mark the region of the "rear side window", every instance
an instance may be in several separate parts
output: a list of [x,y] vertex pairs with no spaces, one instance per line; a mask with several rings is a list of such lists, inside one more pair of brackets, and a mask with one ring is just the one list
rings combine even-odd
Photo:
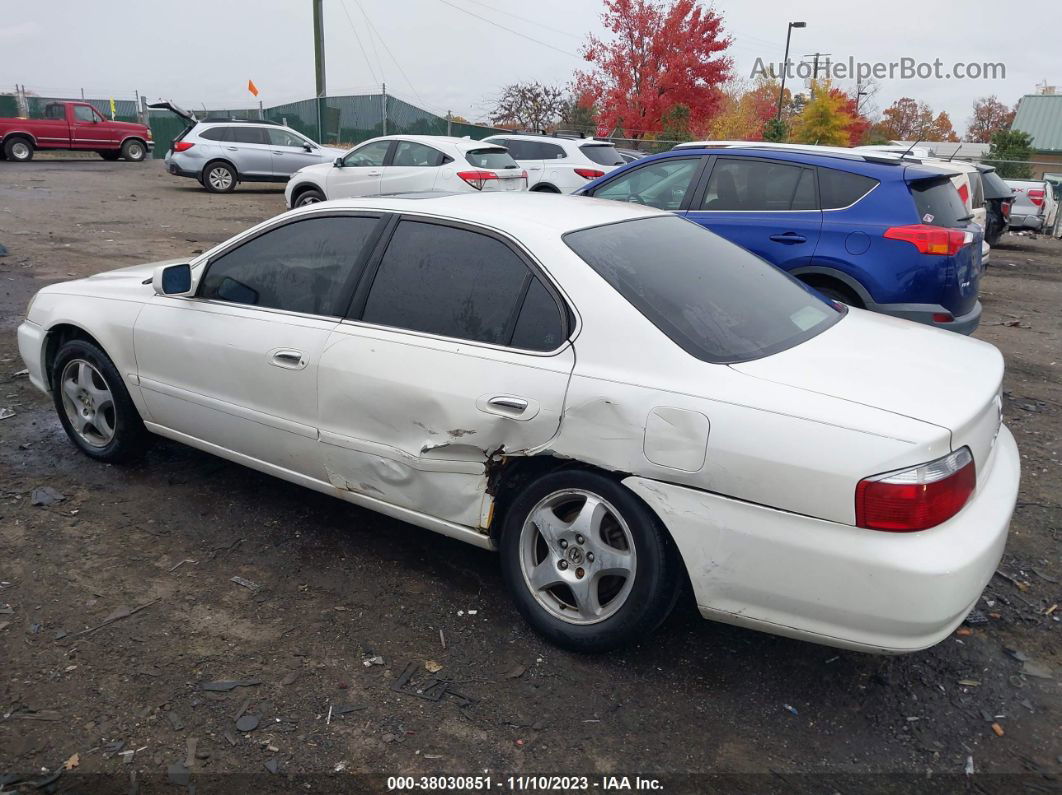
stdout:
[[542,159],[550,160],[563,159],[567,157],[567,153],[560,145],[544,142],[539,144],[540,151],[540,155]]
[[471,150],[465,153],[465,158],[469,164],[477,168],[490,169],[496,169],[519,168],[511,153],[503,148],[491,147],[485,148]]
[[874,188],[879,182],[875,179],[861,175],[828,168],[818,168],[820,202],[822,210],[843,208],[853,205]]
[[563,237],[568,246],[652,323],[688,353],[706,362],[727,363],[751,360],[788,349],[824,331],[843,315],[839,310],[815,296],[789,275],[697,224],[674,216],[639,219],[571,232]]
[[[505,345],[510,343],[520,307],[532,276],[528,267],[507,245],[492,237],[467,230],[416,221],[402,221],[394,232],[369,291],[361,320],[369,323],[479,342]],[[529,331],[526,339],[534,342],[534,333]]]
[[197,136],[202,139],[214,141],[231,141],[233,138],[230,127],[216,127],[205,129]]
[[580,149],[585,156],[593,162],[601,165],[612,166],[622,165],[624,161],[613,145],[591,144],[580,145]]
[[211,261],[203,278],[199,293],[202,298],[317,315],[335,316],[335,302],[363,248],[376,228],[379,219],[367,217],[330,217],[308,219],[284,225],[261,235]]
[[269,141],[266,129],[255,127],[234,127],[230,128],[232,137],[231,140],[238,143],[253,144],[261,144],[268,145]]
[[419,143],[408,141],[398,141],[391,165],[407,167],[432,167],[441,165],[449,159],[444,154],[433,148]]
[[957,228],[965,227],[971,218],[952,181],[945,176],[938,179],[920,180],[909,185],[921,223],[938,226]]
[[813,176],[810,170],[794,165],[768,161],[745,159],[740,160],[720,158],[715,164],[702,201],[701,209],[711,211],[780,211],[816,209],[814,198]]
[[553,296],[538,279],[534,278],[531,282],[518,317],[511,343],[512,347],[540,351],[548,351],[556,349],[565,337],[565,324],[561,310]]

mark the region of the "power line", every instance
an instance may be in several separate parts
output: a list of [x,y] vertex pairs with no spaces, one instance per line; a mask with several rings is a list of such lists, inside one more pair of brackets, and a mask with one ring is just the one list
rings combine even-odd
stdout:
[[345,0],[340,0],[340,4],[342,8],[357,42],[360,50],[367,65],[374,82],[380,82],[376,74],[369,59],[367,52],[362,44],[361,40],[350,16]]
[[551,27],[531,19],[496,8],[479,0],[465,0],[489,9],[496,12],[543,28],[562,35],[577,39],[582,40],[583,36],[575,34],[559,29]]
[[440,0],[438,1],[449,7],[520,37],[563,54],[583,60],[583,56],[557,47],[546,42],[534,38],[516,30],[512,29],[493,21],[473,12],[455,5],[447,0]]
[[425,104],[419,93],[402,68],[400,64],[391,51],[387,44],[385,39],[381,36],[364,9],[359,5],[368,24],[371,32],[375,34],[407,84],[416,98],[421,105]]
[[[370,26],[369,37],[377,64],[378,68],[379,67],[382,79],[386,80],[386,76],[384,68],[376,47],[376,36],[374,36]],[[356,6],[368,25],[369,21],[367,16],[359,0],[353,0]]]

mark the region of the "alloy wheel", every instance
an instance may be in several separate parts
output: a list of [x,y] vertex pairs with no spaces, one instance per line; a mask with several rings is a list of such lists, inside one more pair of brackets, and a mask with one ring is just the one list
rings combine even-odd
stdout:
[[111,390],[97,368],[87,360],[74,358],[64,367],[60,380],[63,406],[70,424],[81,439],[90,446],[98,448],[106,447],[114,437],[116,429],[115,405]]
[[231,173],[227,168],[221,167],[214,167],[208,174],[208,180],[211,186],[217,190],[226,190],[231,186],[233,178]]

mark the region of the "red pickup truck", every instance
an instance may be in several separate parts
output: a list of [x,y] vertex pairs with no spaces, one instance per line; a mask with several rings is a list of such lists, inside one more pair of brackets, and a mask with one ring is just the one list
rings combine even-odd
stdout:
[[0,118],[0,152],[5,159],[15,161],[29,161],[35,150],[65,150],[94,151],[107,160],[116,160],[121,157],[129,161],[143,161],[153,147],[152,133],[147,126],[135,123],[110,121],[88,102],[53,102],[45,106],[44,119]]

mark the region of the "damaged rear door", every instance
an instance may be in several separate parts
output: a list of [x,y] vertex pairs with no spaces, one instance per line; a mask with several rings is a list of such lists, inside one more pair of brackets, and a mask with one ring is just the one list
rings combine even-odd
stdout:
[[320,438],[329,479],[338,488],[473,528],[489,523],[490,501],[486,496],[488,462],[505,454],[517,454],[548,444],[558,429],[575,357],[569,339],[571,315],[558,291],[525,254],[504,238],[484,228],[411,216],[395,219],[353,298],[347,318],[333,330],[322,356],[319,379]]

